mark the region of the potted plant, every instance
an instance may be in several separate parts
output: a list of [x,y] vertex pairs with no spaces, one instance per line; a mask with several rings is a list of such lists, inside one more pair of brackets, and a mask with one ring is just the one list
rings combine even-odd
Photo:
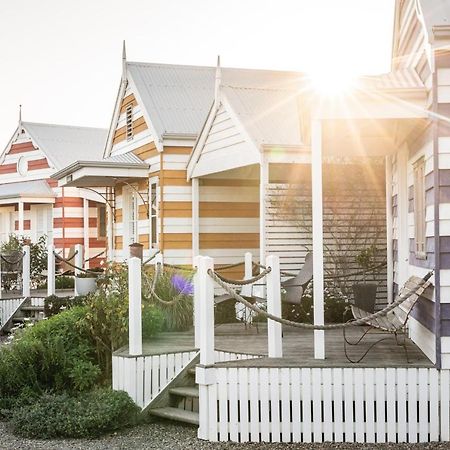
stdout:
[[377,253],[377,249],[375,245],[373,245],[359,252],[356,258],[358,264],[363,271],[363,282],[356,283],[352,285],[353,290],[355,306],[369,313],[373,313],[375,311],[375,307],[377,290],[377,284],[373,282],[369,283],[366,278],[367,272],[375,267],[375,260]]
[[94,268],[96,269],[91,269],[87,272],[80,273],[76,275],[75,280],[75,284],[76,292],[78,296],[84,296],[90,293],[95,291],[97,286],[97,277],[104,271],[99,268]]

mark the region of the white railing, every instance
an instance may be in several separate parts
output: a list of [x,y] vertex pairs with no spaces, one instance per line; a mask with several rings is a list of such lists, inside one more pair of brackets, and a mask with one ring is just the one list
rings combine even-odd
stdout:
[[[30,245],[24,245],[22,249],[24,255],[21,257],[22,263],[22,297],[30,297],[31,287],[31,270],[30,249]],[[4,262],[0,257],[0,299],[2,299],[3,288],[2,283],[3,276],[2,275],[2,265],[4,266]]]
[[[450,437],[450,398],[450,372],[423,368],[247,368],[219,367],[215,369],[215,382],[207,387],[210,408],[210,420],[205,438],[213,441],[258,442],[357,442],[364,443],[387,442],[415,442],[448,441]],[[216,415],[211,409],[217,407]]]

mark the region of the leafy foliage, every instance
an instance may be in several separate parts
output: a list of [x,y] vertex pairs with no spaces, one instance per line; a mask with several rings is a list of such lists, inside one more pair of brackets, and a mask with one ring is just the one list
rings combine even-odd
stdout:
[[[17,236],[11,233],[9,240],[0,244],[0,253],[7,255],[16,252],[22,252],[24,245],[29,244],[30,246],[30,260],[31,284],[33,288],[37,287],[42,279],[42,273],[47,267],[47,257],[46,236],[41,236],[37,242],[30,244],[28,238],[24,236]],[[6,290],[17,288],[18,281],[17,277],[10,277],[4,287]]]
[[87,312],[87,308],[78,306],[70,309],[32,326],[19,331],[12,342],[0,348],[0,410],[14,405],[13,399],[26,390],[32,390],[37,396],[48,390],[59,392],[66,391],[70,392],[86,390],[91,388],[100,381],[101,370],[95,359],[95,348],[86,322],[84,318]]
[[59,297],[55,295],[44,298],[44,312],[46,317],[50,317],[55,315],[67,309],[71,308],[75,306],[79,306],[84,304],[86,298],[83,296],[75,296]]
[[95,437],[136,423],[139,409],[126,392],[107,389],[99,389],[72,397],[66,393],[60,394],[45,394],[32,404],[15,409],[12,415],[11,424],[15,433],[22,436],[43,438],[66,437]]

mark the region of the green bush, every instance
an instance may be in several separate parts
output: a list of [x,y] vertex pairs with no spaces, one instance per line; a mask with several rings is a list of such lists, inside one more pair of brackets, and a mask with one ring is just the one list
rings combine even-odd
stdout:
[[95,348],[85,317],[87,313],[87,307],[75,307],[17,332],[11,344],[0,347],[0,409],[7,409],[15,404],[13,399],[29,388],[38,395],[47,390],[58,391],[80,391],[91,388],[101,380],[101,370],[96,360]]
[[65,310],[73,307],[78,306],[84,305],[86,298],[85,296],[75,296],[59,297],[55,295],[44,298],[44,312],[46,317],[50,317],[55,315]]
[[70,437],[74,438],[83,437],[95,437],[136,423],[139,409],[126,392],[107,389],[99,389],[73,397],[66,394],[45,394],[34,403],[14,410],[11,420],[12,430],[19,435],[32,438],[37,437],[41,438]]
[[164,316],[162,312],[157,308],[153,305],[145,305],[142,311],[142,335],[143,339],[147,339],[152,337],[162,331],[164,322]]

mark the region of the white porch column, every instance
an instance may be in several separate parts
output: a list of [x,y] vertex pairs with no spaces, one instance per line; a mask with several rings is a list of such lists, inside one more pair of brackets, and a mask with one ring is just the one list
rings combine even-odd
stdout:
[[265,261],[266,255],[266,233],[265,229],[266,207],[266,188],[269,182],[269,167],[268,162],[263,153],[262,158],[260,166],[260,231],[260,250],[259,261]]
[[408,193],[407,174],[408,150],[405,145],[397,156],[398,189],[397,208],[397,226],[398,248],[397,281],[400,288],[407,281],[409,270],[409,247],[408,212]]
[[128,261],[128,272],[129,294],[129,355],[142,355],[142,322],[141,289],[141,259],[136,257],[131,257]]
[[200,228],[199,221],[200,223],[199,212],[199,178],[192,178],[192,255],[193,259],[200,254],[199,247],[199,232]]
[[30,273],[31,271],[31,262],[30,245],[24,245],[23,248],[24,255],[22,261],[23,265],[22,272],[22,282],[23,286],[22,287],[23,297],[30,297],[31,293],[31,285],[30,287],[31,279]]
[[393,241],[392,243],[393,234],[392,201],[392,162],[390,156],[386,156],[385,161],[385,172],[386,194],[386,221],[387,267],[387,299],[388,303],[391,303],[393,299]]
[[54,251],[55,249],[53,245],[48,245],[47,250],[48,254],[47,269],[47,296],[50,296],[55,295],[55,258]]
[[[86,260],[90,257],[89,238],[89,200],[85,198],[83,200],[83,234],[84,252],[84,256]],[[85,267],[89,269],[89,261],[85,261]]]
[[19,201],[18,204],[18,234],[21,236],[25,235],[24,234],[24,203],[23,201]]
[[106,202],[107,220],[107,261],[112,262],[114,258],[114,240],[113,233],[114,235],[113,225],[114,221],[113,220],[113,210],[110,203],[112,200],[112,188],[107,188],[107,196],[108,202]]
[[[313,262],[313,284],[314,306],[314,325],[324,325],[324,281],[323,266],[324,262],[323,251],[323,205],[322,182],[322,128],[320,120],[313,120],[311,132],[312,184],[312,196]],[[325,334],[323,330],[314,330],[314,357],[317,359],[325,359]]]
[[[75,251],[76,253],[74,259],[74,265],[81,268],[84,268],[83,260],[84,260],[83,250],[83,246],[80,244],[76,244],[75,247]],[[82,273],[82,271],[78,269],[74,269],[75,277],[74,293],[76,297],[78,294],[76,278],[77,276],[78,275]]]
[[[275,316],[280,317],[282,316],[281,298],[280,269],[279,257],[276,255],[269,255],[266,259],[266,267],[271,267],[271,272],[266,275],[267,291],[267,312]],[[267,323],[268,345],[268,357],[279,358],[283,357],[282,344],[282,325],[278,322],[268,319]]]

